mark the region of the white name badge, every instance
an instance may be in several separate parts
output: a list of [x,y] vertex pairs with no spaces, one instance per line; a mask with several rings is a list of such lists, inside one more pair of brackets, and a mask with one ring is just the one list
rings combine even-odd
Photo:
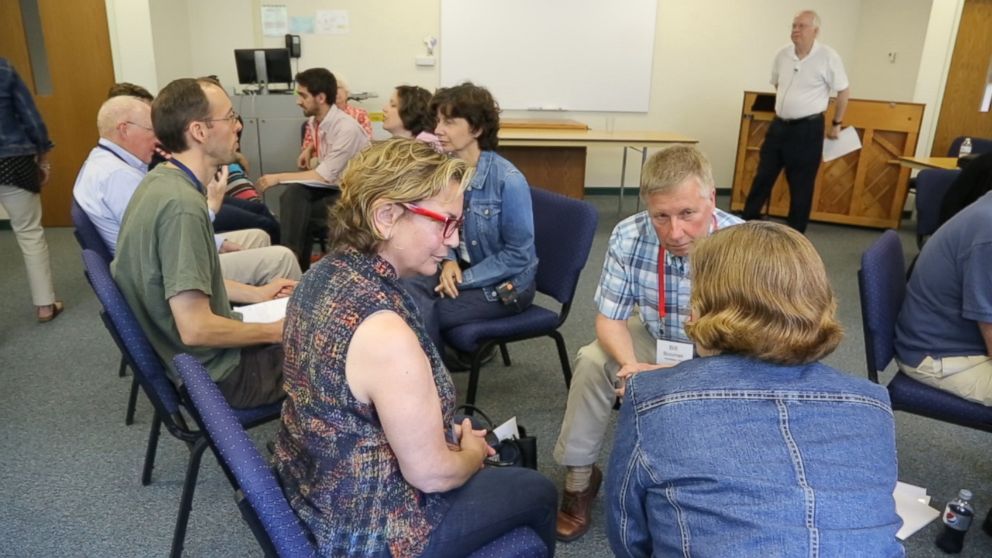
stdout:
[[669,366],[673,366],[684,361],[689,360],[693,358],[693,344],[661,339],[657,340],[656,351],[656,363]]

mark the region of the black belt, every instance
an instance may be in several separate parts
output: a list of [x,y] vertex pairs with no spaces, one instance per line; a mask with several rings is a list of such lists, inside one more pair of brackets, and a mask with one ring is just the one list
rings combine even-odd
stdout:
[[787,125],[792,125],[823,118],[823,113],[815,113],[804,117],[793,119],[786,119],[776,116],[775,120],[779,121]]

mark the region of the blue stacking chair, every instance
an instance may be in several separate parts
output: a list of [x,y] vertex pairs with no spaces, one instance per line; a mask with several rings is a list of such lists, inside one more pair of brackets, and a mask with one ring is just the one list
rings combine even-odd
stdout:
[[941,206],[944,197],[954,181],[960,174],[961,170],[928,169],[920,171],[916,178],[916,188],[915,205],[917,214],[916,235],[917,248],[922,248],[926,238],[934,233],[939,226],[939,222]]
[[562,305],[558,313],[535,304],[517,315],[497,319],[463,324],[443,332],[444,341],[455,349],[473,355],[465,403],[475,404],[482,358],[494,345],[499,345],[504,364],[509,367],[510,361],[506,343],[546,336],[555,340],[566,386],[570,386],[571,370],[568,354],[563,337],[558,330],[567,318],[580,274],[586,263],[596,231],[598,216],[592,204],[538,188],[532,188],[531,193],[535,227],[535,247],[539,260],[536,281],[537,291],[553,298]]
[[[95,252],[108,263],[113,259],[110,251],[91,220],[74,198],[71,205],[71,217],[75,227],[74,236],[82,249],[89,249]],[[136,377],[132,379],[125,419],[125,425],[132,425],[135,410],[139,384]],[[120,378],[126,375],[127,364],[122,343],[118,338],[114,337],[115,342],[121,352],[121,357],[118,372]],[[100,316],[106,321],[102,311]]]
[[[284,558],[311,557],[316,555],[316,550],[307,530],[291,508],[273,472],[247,434],[217,386],[211,379],[202,364],[190,355],[184,354],[175,357],[174,362],[183,382],[183,388],[191,402],[196,417],[238,494],[238,506],[266,555]],[[520,526],[471,554],[471,558],[542,558],[547,556],[547,549],[534,531]]]
[[[111,276],[108,262],[91,249],[83,249],[84,270],[104,309],[104,324],[123,348],[125,357],[141,387],[151,402],[155,411],[150,430],[141,480],[143,485],[150,484],[159,435],[163,424],[171,435],[186,444],[190,453],[172,544],[171,557],[181,556],[201,459],[208,444],[202,432],[189,427],[183,415],[183,405],[179,394],[128,305]],[[235,411],[236,419],[248,428],[279,418],[281,402],[265,406]]]
[[[878,372],[885,369],[895,356],[894,342],[896,321],[905,297],[904,258],[900,241],[896,231],[888,230],[863,254],[858,275],[868,377],[875,383],[879,383]],[[909,377],[899,370],[887,386],[893,409],[911,413],[937,420],[992,433],[992,408],[959,397],[953,394],[928,386]]]

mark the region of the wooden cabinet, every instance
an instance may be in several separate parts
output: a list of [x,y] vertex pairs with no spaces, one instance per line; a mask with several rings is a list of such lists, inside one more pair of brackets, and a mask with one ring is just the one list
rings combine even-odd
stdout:
[[[843,126],[854,126],[861,139],[862,149],[821,165],[818,171],[810,220],[878,228],[898,228],[907,191],[910,170],[899,165],[897,157],[915,155],[924,104],[850,99]],[[757,169],[760,148],[774,115],[768,97],[775,94],[748,91],[744,96],[731,202],[731,210],[742,210]],[[774,186],[770,200],[769,215],[783,217],[788,214],[789,200],[788,188],[783,172]],[[834,108],[832,99],[826,115],[828,123],[833,117]]]

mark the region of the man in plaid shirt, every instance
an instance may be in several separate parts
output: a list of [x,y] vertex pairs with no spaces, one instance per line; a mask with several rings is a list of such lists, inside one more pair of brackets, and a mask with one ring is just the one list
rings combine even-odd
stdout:
[[599,456],[615,397],[623,394],[624,380],[634,373],[660,368],[656,353],[659,339],[670,342],[691,356],[691,346],[682,326],[690,316],[689,300],[691,280],[687,257],[695,239],[704,237],[717,229],[741,223],[740,219],[715,208],[715,188],[710,164],[697,148],[679,145],[658,152],[649,159],[641,173],[640,195],[647,209],[622,221],[614,228],[595,297],[598,313],[595,324],[597,339],[579,350],[575,365],[564,419],[554,453],[557,462],[567,467],[564,495],[557,521],[558,540],[573,541],[587,532],[591,521],[591,508],[603,475],[594,464]]

